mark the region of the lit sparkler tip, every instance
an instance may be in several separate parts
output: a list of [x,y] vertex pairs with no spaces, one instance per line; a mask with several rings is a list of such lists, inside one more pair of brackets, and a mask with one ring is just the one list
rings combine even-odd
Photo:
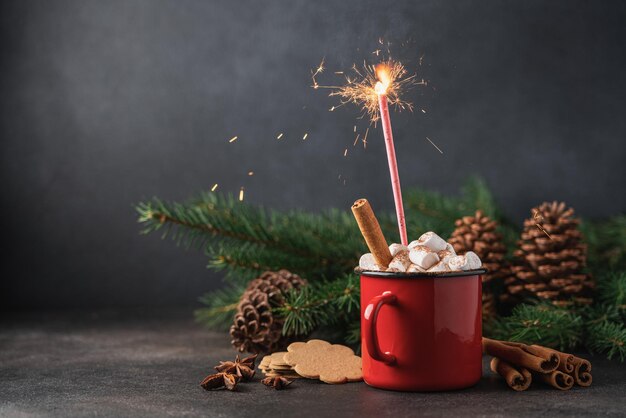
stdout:
[[239,197],[239,201],[243,201],[244,199],[244,187],[242,187],[240,188]]
[[238,136],[235,136],[233,137],[227,142],[231,143],[237,140],[238,138]]
[[211,191],[212,192],[214,192],[218,187],[218,183],[216,183],[212,186]]

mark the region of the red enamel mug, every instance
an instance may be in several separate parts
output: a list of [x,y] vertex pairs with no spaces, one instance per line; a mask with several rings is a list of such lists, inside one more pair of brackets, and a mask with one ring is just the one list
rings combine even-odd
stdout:
[[435,275],[423,273],[361,272],[361,310],[362,366],[364,381],[371,386],[384,389],[404,391],[438,391],[464,388],[472,386],[478,382],[482,373],[482,344],[481,276],[485,269],[468,271],[451,272]]

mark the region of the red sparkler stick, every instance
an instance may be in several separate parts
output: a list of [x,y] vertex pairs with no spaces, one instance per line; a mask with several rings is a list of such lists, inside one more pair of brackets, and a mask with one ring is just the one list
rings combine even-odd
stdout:
[[408,243],[403,205],[401,188],[397,165],[389,112],[387,98],[386,94],[378,94],[378,98],[380,111],[380,120],[382,125],[387,154],[392,187],[399,231],[402,244],[406,246]]

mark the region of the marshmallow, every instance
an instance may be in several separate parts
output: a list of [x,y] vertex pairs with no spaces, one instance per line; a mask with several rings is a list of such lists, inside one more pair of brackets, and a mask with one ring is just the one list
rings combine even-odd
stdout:
[[439,259],[447,264],[450,259],[456,255],[453,250],[452,252],[446,249],[438,252],[437,252]]
[[450,252],[453,256],[456,255],[457,255],[453,245],[449,243],[446,243],[446,248],[445,250]]
[[443,260],[428,269],[428,272],[445,272],[450,271],[450,269],[448,265],[448,263]]
[[447,262],[451,270],[455,271],[464,270],[468,270],[470,269],[469,264],[467,260],[467,257],[462,255],[458,255],[460,256],[456,256],[449,258],[451,259]]
[[426,247],[419,246],[412,249],[409,253],[409,257],[412,263],[415,264],[424,269],[427,269],[431,267],[439,261],[439,258],[437,254]]
[[482,263],[479,257],[474,252],[470,251],[468,251],[465,255],[470,270],[477,269],[481,267]]
[[430,231],[423,234],[417,241],[418,245],[422,245],[427,247],[434,251],[438,251],[445,250],[448,243],[432,231]]
[[375,271],[379,271],[381,270],[380,266],[377,265],[372,254],[370,253],[366,253],[361,256],[359,262],[359,267],[363,270]]
[[414,264],[410,264],[410,265],[406,271],[407,273],[411,273],[424,272],[425,270],[418,266]]
[[395,257],[399,252],[406,251],[408,252],[409,248],[401,244],[394,243],[389,246],[389,249],[392,257]]
[[411,261],[409,258],[408,251],[403,251],[396,254],[390,263],[388,271],[392,269],[398,272],[406,272],[408,267],[411,265]]

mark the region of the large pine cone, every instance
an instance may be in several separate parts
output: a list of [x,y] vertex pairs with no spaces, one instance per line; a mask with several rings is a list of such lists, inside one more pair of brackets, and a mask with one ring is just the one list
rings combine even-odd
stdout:
[[272,309],[284,305],[284,293],[291,289],[299,289],[307,284],[306,280],[286,270],[282,270],[275,272],[267,271],[259,277],[251,281],[241,297],[230,333],[233,346],[241,352],[246,351],[253,353],[272,352],[282,349],[291,341],[282,335],[283,321],[273,315]]
[[511,275],[510,267],[505,260],[506,248],[502,240],[502,235],[496,231],[498,223],[483,214],[479,209],[474,216],[466,216],[455,222],[456,227],[449,240],[457,253],[462,254],[468,251],[473,251],[478,255],[488,272],[482,276],[483,284],[483,318],[490,318],[496,315],[496,306],[494,294],[494,287],[500,282]]
[[594,281],[583,271],[586,264],[587,249],[582,240],[582,235],[578,228],[580,220],[574,217],[574,208],[566,208],[565,202],[557,203],[556,201],[551,203],[545,202],[532,210],[532,217],[524,221],[524,229],[518,242],[518,248],[515,252],[516,262],[513,268],[514,276],[505,281],[507,287],[501,298],[503,302],[514,305],[528,298],[547,300],[558,306],[567,306],[574,303],[591,304]]

